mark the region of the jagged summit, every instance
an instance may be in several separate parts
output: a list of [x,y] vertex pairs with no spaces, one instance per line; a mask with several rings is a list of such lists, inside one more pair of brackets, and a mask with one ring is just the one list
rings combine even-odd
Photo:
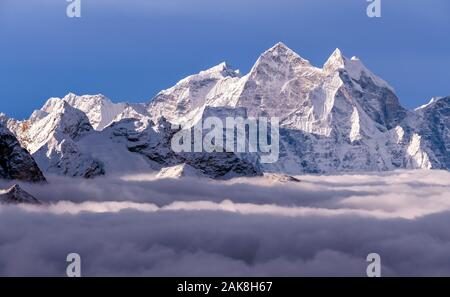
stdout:
[[112,122],[114,118],[124,111],[128,105],[127,103],[114,103],[108,98],[102,94],[92,95],[84,95],[80,96],[74,93],[70,93],[62,98],[55,97],[48,99],[44,105],[40,110],[35,110],[29,120],[34,122],[43,118],[49,114],[49,113],[62,108],[67,108],[67,105],[83,112],[88,118],[91,125],[97,130],[101,130]]
[[43,108],[25,123],[21,133],[21,141],[34,158],[41,168],[46,172],[60,174],[62,173],[69,176],[91,177],[103,174],[103,170],[102,165],[93,157],[89,153],[85,153],[76,143],[85,136],[95,132],[86,114],[82,111],[70,105],[67,101],[57,98],[51,98],[46,103]]
[[207,76],[209,75],[213,77],[235,77],[240,75],[240,74],[239,70],[235,70],[230,67],[229,66],[226,62],[223,62],[206,70],[202,71],[197,75],[202,76]]
[[114,103],[107,97],[102,94],[92,95],[84,95],[80,96],[73,93],[68,93],[64,98],[50,98],[41,110],[45,111],[54,104],[60,104],[57,102],[65,102],[74,108],[78,109],[85,113],[94,129],[101,130],[111,123],[114,119],[128,107],[128,103]]
[[346,60],[348,60],[343,54],[341,50],[337,47],[325,63],[323,67],[324,70],[328,71],[332,71],[336,70],[340,68],[345,68]]
[[284,56],[282,55],[289,56],[294,56],[302,58],[297,53],[282,42],[279,42],[264,52],[261,56],[271,55],[274,56]]
[[62,100],[66,102],[72,106],[76,108],[78,108],[77,106],[89,105],[96,104],[102,105],[111,104],[113,103],[109,98],[102,94],[101,93],[93,95],[78,95],[74,93],[70,92],[65,96],[60,100]]
[[289,66],[296,67],[307,66],[311,66],[310,62],[302,57],[283,43],[279,42],[269,49],[262,53],[253,67],[251,72],[255,72],[257,68],[261,65],[270,65],[273,67],[278,67]]
[[282,42],[279,42],[264,52],[262,55],[266,55],[266,54],[270,53],[274,55],[287,54],[297,55],[296,53]]
[[359,82],[363,76],[371,79],[374,83],[381,87],[385,87],[391,90],[395,89],[382,79],[377,76],[366,67],[363,63],[358,57],[354,56],[351,59],[347,58],[339,48],[337,48],[328,59],[323,66],[323,70],[329,73],[340,70],[345,70],[351,78]]
[[47,101],[47,102],[42,110],[46,114],[32,124],[30,128],[26,131],[27,135],[26,139],[28,139],[30,143],[26,143],[28,149],[32,154],[41,148],[44,144],[49,142],[54,137],[61,139],[65,137],[76,139],[93,129],[85,113],[73,107],[65,101],[54,98]]
[[290,48],[286,46],[283,42],[279,41],[280,42],[277,42],[274,46],[269,49],[269,50],[276,49],[285,49],[290,50]]
[[220,79],[228,77],[236,77],[240,76],[239,70],[235,70],[229,67],[229,65],[225,62],[223,62],[210,68],[199,72],[200,73],[189,76],[184,79],[180,80],[176,85],[182,85],[190,81],[200,81],[209,80]]
[[41,204],[41,202],[37,199],[22,189],[19,185],[15,184],[9,188],[4,190],[0,190],[0,204],[23,204],[21,203],[28,204]]

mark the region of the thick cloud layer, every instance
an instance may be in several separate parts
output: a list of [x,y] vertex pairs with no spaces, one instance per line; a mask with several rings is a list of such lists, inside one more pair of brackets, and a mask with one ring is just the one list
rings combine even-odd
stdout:
[[209,276],[214,275],[246,276],[365,275],[367,265],[366,256],[373,251],[381,255],[383,275],[450,275],[450,173],[442,171],[400,171],[382,174],[331,176],[302,176],[300,182],[282,182],[272,177],[244,179],[222,182],[192,179],[172,180],[156,180],[151,176],[110,177],[91,181],[52,177],[49,185],[22,185],[25,189],[47,204],[41,206],[0,206],[0,275],[65,275],[67,254],[74,252],[81,254],[83,275]]

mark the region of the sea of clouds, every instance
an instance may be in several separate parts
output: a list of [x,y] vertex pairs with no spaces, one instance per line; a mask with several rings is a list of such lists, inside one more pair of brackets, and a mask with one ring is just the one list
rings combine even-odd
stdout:
[[[150,175],[107,177],[90,180],[50,177],[47,185],[21,185],[30,193],[42,201],[43,205],[0,206],[0,276],[64,276],[67,267],[66,256],[70,253],[81,254],[83,276],[356,276],[365,276],[367,264],[366,257],[369,253],[378,253],[381,257],[383,276],[450,275],[450,173],[445,171],[397,171],[379,174],[324,176],[300,176],[300,182],[287,182],[277,177],[245,178],[228,181],[217,181],[202,179],[156,179]],[[0,181],[0,187],[8,187],[8,182]]]

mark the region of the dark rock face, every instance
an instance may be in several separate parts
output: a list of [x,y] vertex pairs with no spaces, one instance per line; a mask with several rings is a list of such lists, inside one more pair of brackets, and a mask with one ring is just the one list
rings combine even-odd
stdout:
[[421,134],[430,147],[433,148],[433,154],[435,155],[435,159],[436,164],[434,164],[435,168],[450,170],[450,97],[444,97],[446,98],[441,98],[430,104],[430,105],[423,109],[423,123],[420,129]]
[[0,123],[0,178],[14,180],[20,180],[30,182],[45,182],[45,178],[35,161],[29,153],[25,149],[21,147],[16,137]]
[[30,204],[41,204],[41,202],[37,199],[25,191],[18,185],[16,185],[18,184],[14,185],[8,189],[4,190],[0,190],[0,203],[3,204],[23,204],[21,203]]
[[250,161],[240,158],[234,153],[221,152],[209,153],[175,153],[171,148],[171,139],[178,130],[172,130],[172,125],[163,117],[156,123],[159,133],[155,138],[159,140],[153,143],[144,140],[149,137],[144,131],[141,135],[132,134],[131,139],[129,134],[127,135],[128,145],[128,149],[132,152],[142,154],[150,160],[164,167],[185,164],[189,165],[208,177],[216,179],[224,179],[239,176],[258,176],[262,175],[261,169]]
[[340,74],[341,78],[346,84],[347,91],[352,95],[371,119],[388,129],[392,129],[404,119],[407,115],[406,109],[402,107],[397,96],[395,95],[393,91],[385,87],[378,86],[369,76],[362,76],[357,82],[361,87],[363,91],[358,90],[357,88],[353,87],[353,81],[345,71],[341,71]]

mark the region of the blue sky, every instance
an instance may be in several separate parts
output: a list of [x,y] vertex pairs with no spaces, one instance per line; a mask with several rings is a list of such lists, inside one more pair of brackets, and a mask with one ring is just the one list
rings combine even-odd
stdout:
[[280,40],[317,66],[321,66],[337,46],[348,56],[358,55],[370,69],[394,86],[401,101],[406,107],[411,108],[422,104],[434,96],[450,95],[450,0],[382,0],[382,19],[371,19],[366,16],[367,0],[82,0],[82,17],[78,19],[67,18],[65,11],[68,3],[64,0],[0,0],[0,111],[17,118],[27,118],[34,109],[40,108],[47,98],[55,96],[61,97],[67,93],[90,94],[103,93],[115,101],[145,102],[149,100],[160,90],[171,86],[183,77],[226,61],[234,68],[247,72],[261,53]]

